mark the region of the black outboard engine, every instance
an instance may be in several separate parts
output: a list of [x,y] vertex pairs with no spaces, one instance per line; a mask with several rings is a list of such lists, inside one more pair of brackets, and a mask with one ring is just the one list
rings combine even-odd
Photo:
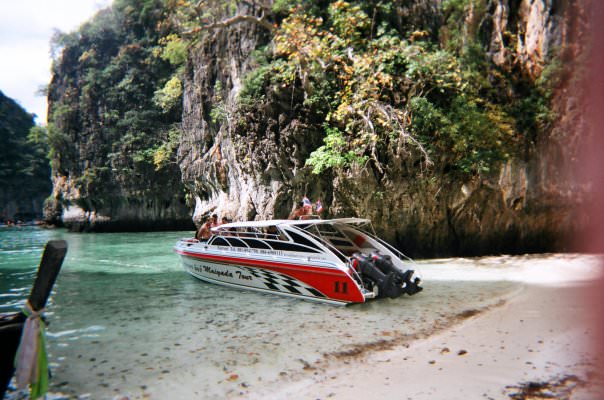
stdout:
[[358,271],[364,280],[368,280],[373,285],[377,285],[378,289],[378,293],[377,297],[386,297],[395,298],[400,296],[405,293],[412,295],[422,290],[419,286],[420,278],[415,278],[412,282],[413,270],[408,270],[404,272],[395,267],[391,260],[390,256],[377,253],[373,253],[369,255],[357,252],[353,256]]
[[404,272],[395,267],[389,255],[383,255],[376,252],[371,254],[371,258],[374,260],[376,267],[386,274],[392,273],[396,274],[397,278],[395,281],[397,285],[400,285],[405,288],[405,292],[410,295],[417,293],[424,289],[419,286],[420,280],[417,276],[412,281],[414,271],[410,269],[405,271]]

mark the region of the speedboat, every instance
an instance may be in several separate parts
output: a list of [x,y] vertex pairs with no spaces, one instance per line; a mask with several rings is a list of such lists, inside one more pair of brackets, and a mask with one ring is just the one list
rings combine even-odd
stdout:
[[390,245],[376,236],[369,220],[358,218],[340,218],[338,219],[276,220],[252,221],[228,223],[212,228],[212,236],[204,241],[193,239],[180,239],[174,249],[182,260],[185,270],[195,277],[207,282],[240,288],[335,304],[362,303],[374,298],[396,298],[404,294],[413,295],[421,291],[420,280],[408,266],[412,261]]

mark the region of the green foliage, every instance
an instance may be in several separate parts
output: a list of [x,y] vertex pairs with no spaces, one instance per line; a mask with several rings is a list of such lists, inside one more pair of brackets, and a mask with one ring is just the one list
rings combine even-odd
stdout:
[[[4,195],[19,203],[30,204],[33,198],[44,198],[50,191],[50,169],[47,157],[48,148],[46,128],[34,125],[32,114],[28,113],[14,101],[6,96],[0,91],[0,141],[2,145],[0,149],[0,186]],[[0,214],[4,205],[0,203]]]
[[159,40],[159,44],[164,47],[161,47],[159,52],[160,56],[163,60],[168,61],[174,66],[179,66],[183,65],[186,60],[188,52],[188,43],[177,35],[173,33]]
[[286,15],[290,13],[299,3],[299,0],[274,0],[272,7],[272,9],[273,13],[277,14]]
[[[289,102],[293,108],[313,117],[307,118],[325,133],[324,144],[311,154],[306,164],[317,174],[331,168],[344,169],[358,163],[383,173],[393,155],[411,158],[409,165],[434,163],[436,170],[473,174],[490,171],[549,126],[555,117],[549,107],[560,67],[553,60],[536,82],[520,75],[509,66],[495,66],[491,60],[480,32],[488,4],[487,0],[444,0],[436,6],[441,26],[414,24],[412,28],[400,26],[401,11],[412,9],[405,2],[277,0],[273,2],[269,44],[254,51],[249,64],[256,67],[244,77],[238,101],[240,115],[225,98],[227,91],[218,80],[208,100],[212,105],[208,115],[215,129],[229,119],[245,125],[245,113],[268,101]],[[62,55],[55,57],[55,75],[59,77],[48,92],[53,99],[48,135],[54,168],[66,175],[83,173],[79,153],[93,154],[92,165],[111,165],[110,170],[91,173],[85,181],[89,189],[110,174],[125,186],[151,171],[160,175],[172,168],[179,136],[173,131],[181,116],[184,67],[189,49],[199,45],[210,31],[203,28],[246,10],[236,1],[200,0],[116,0],[112,8],[100,14],[76,33],[57,36],[52,47]],[[86,148],[75,148],[74,140],[86,134]],[[508,47],[515,43],[513,34],[505,33]]]
[[168,112],[178,105],[182,98],[182,83],[179,78],[175,74],[171,79],[167,81],[164,87],[155,91],[153,100],[155,104],[159,106],[164,112]]
[[[299,2],[296,7],[279,6],[279,13],[286,9],[288,13],[274,34],[274,56],[265,58],[258,68],[247,75],[241,97],[260,99],[269,91],[292,93],[296,90],[303,91],[305,107],[315,115],[323,117],[326,124],[325,144],[311,154],[308,163],[316,174],[330,168],[345,168],[351,164],[351,154],[363,157],[380,171],[388,167],[382,163],[388,147],[401,143],[417,150],[414,155],[427,165],[435,161],[439,170],[475,174],[489,171],[498,163],[519,152],[523,142],[532,139],[537,131],[546,129],[553,119],[549,104],[551,90],[541,84],[549,80],[550,70],[544,71],[543,79],[536,82],[517,77],[513,70],[494,65],[480,40],[480,25],[487,10],[487,2],[483,0],[445,0],[439,8],[444,21],[437,36],[427,30],[417,30],[403,37],[389,15],[396,13],[398,5],[340,0],[331,2],[321,11],[306,2]],[[505,39],[514,44],[513,36]]]
[[505,142],[513,137],[510,118],[496,109],[485,110],[475,102],[463,96],[456,96],[447,108],[439,108],[424,97],[416,97],[411,100],[412,120],[413,131],[422,142],[426,143],[430,153],[436,155],[449,154],[449,163],[459,171],[466,173],[488,172],[492,166],[493,162],[502,160],[508,157],[506,151],[511,143]]
[[340,1],[333,2],[328,9],[331,25],[338,38],[343,39],[346,46],[358,46],[363,44],[369,35],[369,30],[371,26],[371,21],[368,15],[363,11],[359,5],[353,5],[345,1]]
[[270,80],[270,77],[273,71],[272,66],[267,65],[263,65],[258,68],[253,70],[244,77],[242,90],[239,93],[239,101],[243,103],[250,104],[257,99],[261,99],[265,93],[266,87]]
[[227,112],[225,103],[222,94],[223,89],[221,81],[216,81],[214,88],[213,105],[212,109],[210,111],[210,118],[213,123],[219,125],[225,122],[227,118]]
[[343,133],[336,128],[331,128],[325,125],[326,137],[323,139],[325,144],[314,151],[306,161],[306,165],[312,167],[313,174],[318,174],[330,168],[340,168],[347,167],[353,164],[362,164],[367,161],[367,157],[355,153],[354,151],[346,151],[346,142]]
[[153,159],[153,163],[157,171],[167,167],[168,165],[176,163],[175,162],[176,151],[180,142],[180,130],[173,128],[168,132],[168,136],[166,141],[162,143],[154,150]]

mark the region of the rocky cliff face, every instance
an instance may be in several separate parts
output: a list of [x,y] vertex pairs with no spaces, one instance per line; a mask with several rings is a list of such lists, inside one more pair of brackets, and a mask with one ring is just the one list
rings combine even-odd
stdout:
[[[332,204],[338,214],[368,215],[388,239],[418,255],[479,255],[489,253],[539,252],[570,249],[570,238],[584,226],[587,216],[581,210],[587,191],[587,185],[578,178],[579,149],[580,137],[587,134],[588,128],[580,106],[584,90],[581,83],[573,79],[572,67],[562,72],[561,81],[551,101],[557,118],[527,143],[525,153],[516,156],[501,165],[498,171],[466,179],[455,179],[445,174],[432,176],[432,180],[413,179],[399,163],[391,163],[391,172],[381,182],[365,171],[338,176],[334,182],[334,198]],[[580,63],[581,44],[587,41],[579,21],[584,20],[584,9],[575,2],[530,1],[510,2],[501,0],[491,2],[478,27],[483,33],[495,63],[515,70],[531,79],[549,79],[541,73],[556,54],[568,66]],[[505,44],[505,37],[513,32],[518,42]]]
[[[501,163],[496,171],[460,176],[441,169],[419,170],[401,140],[393,140],[377,156],[386,170],[379,174],[369,168],[354,167],[329,171],[320,175],[311,175],[303,163],[322,142],[321,119],[304,107],[301,92],[293,90],[280,96],[274,91],[253,106],[241,109],[235,100],[241,89],[243,77],[254,68],[252,51],[268,42],[267,31],[259,26],[241,24],[218,31],[191,53],[184,95],[183,134],[179,149],[179,161],[185,185],[194,195],[196,203],[194,216],[197,221],[213,211],[234,219],[285,218],[293,204],[305,194],[313,198],[321,197],[331,216],[358,216],[371,218],[380,233],[403,250],[415,255],[439,255],[566,250],[565,237],[581,226],[583,217],[575,212],[584,188],[575,178],[576,143],[583,130],[583,119],[579,112],[580,88],[566,68],[554,94],[552,106],[558,117],[531,132],[521,153]],[[556,56],[564,62],[575,63],[583,33],[580,23],[584,9],[574,2],[492,0],[469,2],[465,10],[466,35],[477,34],[496,65],[528,80],[545,79],[544,71]],[[438,2],[417,1],[410,5],[396,6],[393,13],[399,24],[408,24],[412,28],[433,28],[443,16],[439,15]],[[211,112],[218,98],[225,112],[224,121],[212,121]],[[410,17],[415,8],[425,10],[426,21]]]
[[[268,33],[264,28],[254,25],[237,25],[230,29],[220,30],[192,52],[184,95],[183,134],[178,153],[184,184],[194,193],[196,202],[194,216],[195,221],[199,224],[201,218],[215,212],[236,220],[275,218],[287,216],[293,199],[305,190],[314,191],[322,188],[303,166],[311,151],[321,144],[322,135],[311,122],[312,116],[301,114],[296,106],[302,99],[289,96],[268,98],[244,110],[237,108],[237,96],[241,90],[243,77],[255,67],[251,55],[254,50],[268,42]],[[209,114],[217,107],[222,107],[225,116],[220,122],[213,121]]]
[[[370,217],[381,235],[411,255],[440,255],[565,250],[565,236],[582,226],[585,216],[575,212],[587,187],[574,176],[578,142],[586,130],[581,112],[580,57],[585,31],[584,5],[578,1],[492,0],[365,2],[301,2],[310,9],[289,19],[296,9],[274,11],[271,23],[255,23],[268,11],[255,2],[237,2],[236,14],[247,17],[227,23],[209,23],[212,10],[194,10],[194,20],[184,24],[188,34],[202,32],[189,41],[186,69],[178,71],[160,55],[159,44],[173,32],[169,22],[183,13],[169,14],[160,0],[145,0],[146,7],[137,7],[137,0],[123,0],[76,33],[63,37],[50,88],[49,134],[53,156],[53,201],[48,202],[47,219],[67,223],[73,230],[125,230],[191,227],[191,213],[196,223],[211,213],[242,220],[287,217],[294,203],[304,196],[321,199],[329,215]],[[317,175],[305,164],[313,152],[323,146],[328,124],[331,131],[346,132],[349,143],[335,144],[346,152],[354,141],[374,146],[353,154],[358,162],[338,161]],[[463,133],[470,138],[456,151],[459,127],[475,126],[469,120],[455,126],[449,94],[483,120],[477,127],[496,126],[510,132],[513,151],[500,144],[480,149],[482,143],[509,139],[502,135],[482,139],[474,132]],[[353,108],[362,101],[348,101],[365,88],[380,109],[394,110],[401,132],[371,132],[377,121]],[[450,124],[448,132],[428,124],[421,134],[434,163],[426,165],[425,155],[404,134],[414,132],[412,100],[416,97],[434,114],[425,120]],[[349,72],[375,62],[371,53],[362,54],[370,43],[381,58],[366,80],[381,78],[379,86],[365,86]],[[456,66],[469,63],[467,79],[482,79],[469,102],[460,95],[463,75]],[[182,79],[182,104],[158,107],[157,94],[178,95]],[[362,136],[344,118],[369,121]],[[433,73],[435,79],[418,88],[412,79]],[[493,149],[502,153],[477,167],[466,161],[484,161]],[[327,48],[341,52],[335,58],[319,53]],[[439,141],[446,134],[452,135],[431,148],[429,140]],[[234,11],[225,5],[217,15]],[[331,28],[319,33],[328,18]],[[420,59],[431,65],[409,65]],[[393,46],[409,51],[398,55]],[[341,39],[341,48],[330,46]],[[427,98],[440,90],[444,95]]]
[[165,18],[161,2],[150,0],[142,8],[140,2],[127,0],[116,3],[113,8],[102,11],[78,31],[59,37],[55,43],[62,51],[53,64],[53,77],[49,87],[49,139],[52,153],[53,181],[53,193],[46,205],[45,216],[50,223],[63,224],[74,231],[123,231],[189,229],[193,228],[178,167],[174,162],[172,141],[180,119],[181,107],[161,108],[154,100],[156,94],[171,76],[175,68],[153,51],[160,36],[165,33],[157,28]]

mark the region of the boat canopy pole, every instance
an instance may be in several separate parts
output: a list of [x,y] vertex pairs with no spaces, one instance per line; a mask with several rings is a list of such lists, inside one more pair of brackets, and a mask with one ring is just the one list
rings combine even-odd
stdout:
[[[375,234],[375,230],[373,235],[365,230],[359,229],[362,232],[370,236],[370,237],[386,247],[391,251],[401,258],[401,257],[414,264],[415,265],[417,265],[414,260],[407,256],[403,253],[385,241],[381,239],[376,235]],[[372,229],[373,231],[373,225],[372,227],[371,225]]]
[[[317,230],[318,235],[316,235],[309,231],[310,230],[303,229],[307,234],[314,238],[328,247],[328,249],[335,253],[338,258],[343,260],[350,265],[351,263],[350,257],[347,256],[339,250],[332,244],[328,241],[324,239],[320,236],[320,232],[316,224],[312,227]],[[363,282],[361,277],[355,268],[350,268],[353,272],[353,274],[357,277],[361,287],[365,288],[362,283]]]

